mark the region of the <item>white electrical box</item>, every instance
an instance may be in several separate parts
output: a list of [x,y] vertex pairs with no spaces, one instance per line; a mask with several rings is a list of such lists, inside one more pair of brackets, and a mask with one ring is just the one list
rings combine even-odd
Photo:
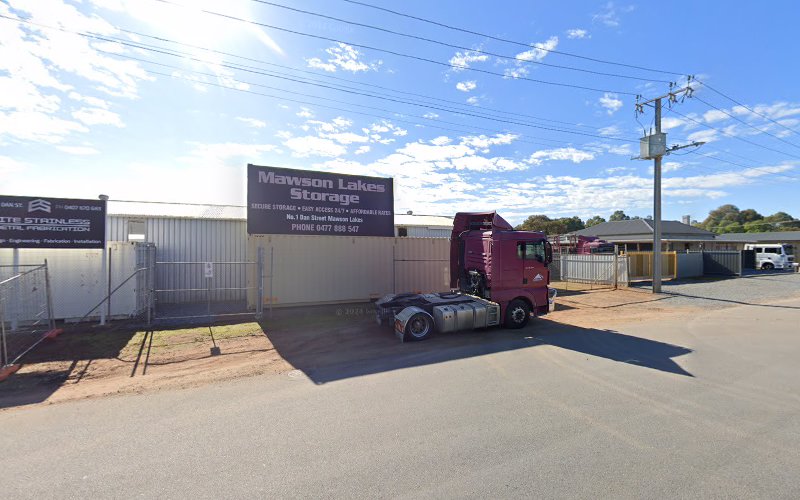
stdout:
[[659,156],[664,156],[666,152],[666,133],[656,133],[640,138],[640,159],[652,159]]

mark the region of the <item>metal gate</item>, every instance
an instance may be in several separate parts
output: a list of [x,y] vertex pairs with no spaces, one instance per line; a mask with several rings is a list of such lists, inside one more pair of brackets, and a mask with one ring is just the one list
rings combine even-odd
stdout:
[[609,287],[628,286],[628,272],[626,259],[613,254],[561,254],[555,258],[549,267],[551,271],[551,281],[561,281],[567,283],[577,283],[588,284],[590,288],[601,287],[599,288]]
[[39,344],[54,327],[52,312],[52,302],[47,262],[41,265],[28,265],[0,266],[0,367],[16,364],[19,359]]
[[[254,314],[257,319],[261,318],[263,310],[264,282],[264,251],[259,251],[254,261],[156,261],[146,279],[152,279],[154,284],[147,299],[150,313],[149,322],[206,320],[211,321],[228,317]],[[255,294],[255,309],[248,308],[248,294]],[[248,276],[256,276],[255,280],[249,281]]]

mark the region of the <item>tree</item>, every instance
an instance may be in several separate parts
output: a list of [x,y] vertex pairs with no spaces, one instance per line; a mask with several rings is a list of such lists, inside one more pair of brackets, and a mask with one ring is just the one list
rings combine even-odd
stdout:
[[800,222],[794,221],[794,217],[785,212],[780,211],[764,218],[763,221],[773,223],[775,231],[791,231],[800,229]]
[[591,227],[606,222],[606,219],[598,215],[596,215],[586,220],[585,227]]
[[552,219],[547,216],[542,214],[529,216],[526,220],[516,227],[517,230],[534,231],[539,231],[544,232],[549,235],[563,234],[585,228],[583,221],[577,216]]
[[609,217],[609,221],[615,221],[630,220],[630,217],[625,214],[623,210],[617,210]]
[[583,222],[578,216],[568,217],[570,218],[564,217],[557,220],[564,223],[566,228],[566,232],[570,232],[580,230],[586,228]]
[[[701,225],[701,227],[709,231],[720,233],[722,233],[722,228],[729,225],[734,222],[738,222],[740,211],[735,205],[729,204],[720,206],[716,209],[711,211],[708,216]],[[732,231],[724,231],[727,232],[734,232]]]
[[711,211],[706,219],[699,225],[704,229],[721,234],[722,233],[742,232],[755,233],[774,231],[787,231],[800,229],[800,222],[794,220],[790,214],[780,211],[766,217],[753,209],[739,210],[735,205],[725,204]]

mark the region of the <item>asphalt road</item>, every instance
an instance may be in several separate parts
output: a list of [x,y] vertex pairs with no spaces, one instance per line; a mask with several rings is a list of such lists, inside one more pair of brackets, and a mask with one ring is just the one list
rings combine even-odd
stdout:
[[699,316],[639,323],[613,331],[562,327],[541,319],[521,333],[494,331],[460,349],[457,342],[432,339],[428,350],[408,353],[400,342],[390,358],[366,360],[370,367],[320,367],[325,373],[297,373],[250,378],[206,387],[0,411],[0,496],[7,498],[91,497],[533,497],[605,498],[610,497],[800,497],[800,300],[773,307],[754,306],[717,310]]

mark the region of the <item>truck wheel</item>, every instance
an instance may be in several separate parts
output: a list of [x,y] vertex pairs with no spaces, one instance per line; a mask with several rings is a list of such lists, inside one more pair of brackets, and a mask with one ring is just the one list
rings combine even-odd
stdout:
[[426,339],[433,333],[433,323],[429,315],[422,313],[417,313],[410,318],[406,324],[405,332],[407,340],[420,341]]
[[771,263],[763,263],[761,268],[763,269],[761,270],[770,270],[774,269],[774,265]]
[[530,315],[530,308],[526,302],[519,299],[515,299],[508,304],[506,311],[504,325],[506,328],[515,329],[523,328],[528,322]]

